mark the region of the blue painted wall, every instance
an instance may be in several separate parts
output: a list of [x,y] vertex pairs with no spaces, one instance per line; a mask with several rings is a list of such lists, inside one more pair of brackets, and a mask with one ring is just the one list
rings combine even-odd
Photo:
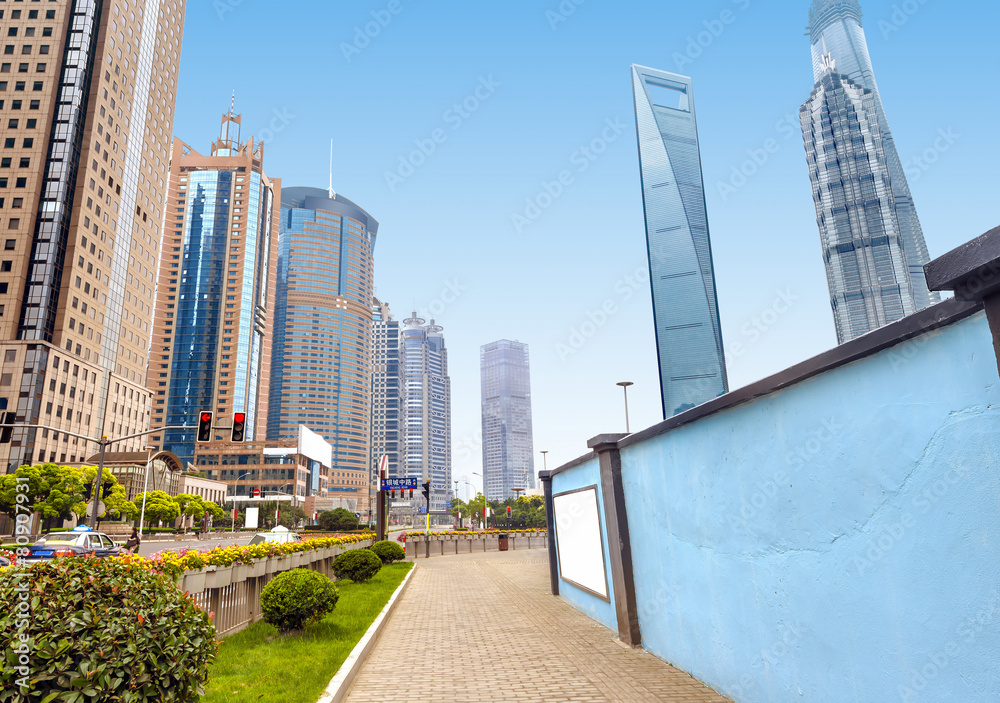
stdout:
[[618,628],[614,600],[614,590],[608,555],[609,551],[606,520],[604,514],[604,498],[601,485],[599,461],[595,458],[579,466],[554,476],[552,484],[553,495],[559,494],[594,485],[597,489],[602,541],[605,555],[605,571],[608,587],[610,602],[605,601],[574,586],[561,578],[559,582],[560,595],[576,608],[616,632]]
[[992,702],[1000,700],[1000,381],[987,320],[981,314],[749,403],[702,419],[621,451],[643,647],[742,703],[935,701]]

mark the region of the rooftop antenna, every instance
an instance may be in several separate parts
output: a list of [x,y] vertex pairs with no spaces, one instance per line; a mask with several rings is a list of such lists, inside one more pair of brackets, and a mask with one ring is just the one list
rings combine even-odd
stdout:
[[328,190],[330,199],[333,200],[337,197],[333,187],[333,153],[334,141],[335,140],[331,139],[330,154],[330,169],[329,186]]

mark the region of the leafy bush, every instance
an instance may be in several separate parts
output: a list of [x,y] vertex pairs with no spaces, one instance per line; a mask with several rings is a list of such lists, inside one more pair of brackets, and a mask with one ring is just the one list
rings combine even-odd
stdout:
[[[130,703],[160,702],[185,703],[199,700],[217,649],[214,627],[208,613],[201,609],[166,576],[154,574],[137,563],[125,563],[110,559],[64,558],[27,567],[0,570],[0,646],[7,654],[6,665],[0,669],[0,700],[21,703],[31,701],[119,701]],[[14,658],[21,645],[27,649],[20,661]]]
[[330,579],[309,569],[294,569],[278,575],[266,585],[261,594],[261,604],[264,620],[284,631],[300,630],[333,611],[339,597],[336,588]]
[[334,561],[333,566],[334,572],[338,579],[347,578],[357,583],[363,583],[371,579],[382,568],[382,561],[371,549],[355,549],[340,554]]
[[375,543],[370,549],[380,558],[383,564],[387,564],[405,559],[405,550],[398,543],[387,540]]
[[353,531],[358,529],[358,519],[355,514],[343,508],[338,508],[331,511],[326,511],[320,514],[318,520],[319,525],[324,529],[332,531]]

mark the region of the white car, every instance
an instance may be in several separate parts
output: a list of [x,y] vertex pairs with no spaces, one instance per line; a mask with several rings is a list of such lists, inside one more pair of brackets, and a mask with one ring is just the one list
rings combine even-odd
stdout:
[[269,532],[264,532],[256,534],[247,545],[250,546],[265,543],[271,543],[282,544],[303,541],[299,533],[291,532],[286,528],[282,526],[278,526]]

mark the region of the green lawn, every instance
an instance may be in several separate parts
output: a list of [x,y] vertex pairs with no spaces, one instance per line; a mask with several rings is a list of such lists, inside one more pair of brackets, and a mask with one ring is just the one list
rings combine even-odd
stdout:
[[204,703],[315,703],[341,665],[381,611],[412,567],[412,562],[385,565],[369,583],[359,585],[349,581],[337,581],[337,587],[340,597],[333,613],[300,633],[279,636],[275,627],[263,622],[257,623],[222,641],[217,659],[211,668]]

